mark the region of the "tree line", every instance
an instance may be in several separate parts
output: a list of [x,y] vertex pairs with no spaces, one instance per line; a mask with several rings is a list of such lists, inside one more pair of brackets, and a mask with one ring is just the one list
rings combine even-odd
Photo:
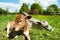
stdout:
[[23,12],[27,12],[29,14],[35,14],[48,15],[60,15],[60,8],[57,8],[59,7],[55,4],[52,4],[50,5],[44,10],[42,6],[38,3],[33,3],[29,9],[28,5],[25,3],[23,3],[21,7],[21,10],[20,8],[18,13],[17,10],[14,12],[13,13],[8,11],[8,8],[5,10],[1,8],[0,9],[0,15],[3,14],[15,14]]

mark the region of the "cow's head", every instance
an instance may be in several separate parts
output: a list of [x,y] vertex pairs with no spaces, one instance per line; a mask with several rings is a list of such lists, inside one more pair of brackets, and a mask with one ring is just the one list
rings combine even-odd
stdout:
[[23,14],[19,14],[16,19],[15,21],[17,25],[19,23],[23,24],[24,23],[26,19],[30,19],[32,17],[30,16],[24,16]]
[[49,25],[47,21],[42,20],[39,22],[37,22],[43,26],[43,28],[44,28],[48,30],[53,31],[55,29],[50,25]]

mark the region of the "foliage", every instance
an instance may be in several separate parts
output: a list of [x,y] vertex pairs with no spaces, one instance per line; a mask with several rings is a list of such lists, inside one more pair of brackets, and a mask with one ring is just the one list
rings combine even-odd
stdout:
[[46,10],[46,14],[51,15],[55,14],[55,16],[58,12],[59,14],[59,9],[57,5],[53,4],[49,6],[48,6]]
[[56,12],[52,9],[54,8],[49,7],[49,9],[48,7],[46,11],[47,13],[45,14],[51,15]]
[[20,14],[21,12],[25,12],[29,13],[29,9],[27,4],[26,3],[22,3],[24,4],[22,5],[20,11],[19,9]]
[[7,14],[7,11],[1,8],[0,9],[0,15],[3,14]]
[[17,10],[14,12],[9,12],[8,8],[5,10],[1,8],[0,9],[0,15],[5,14],[5,15],[10,14],[17,14],[18,13]]
[[53,4],[49,6],[52,7],[55,12],[59,12],[59,9],[57,5]]
[[26,3],[22,3],[24,4],[22,5],[20,11],[19,9],[19,13],[18,10],[15,10],[15,12],[9,12],[8,8],[5,9],[7,10],[5,10],[1,8],[0,9],[0,16],[2,14],[6,14],[4,15],[9,14],[17,14],[22,12],[26,12],[32,14],[37,14],[50,15],[58,15],[56,14],[60,15],[60,8],[58,8],[58,6],[54,4],[48,6],[46,10],[44,10],[40,4],[36,3],[34,3],[32,4],[30,9],[29,9],[27,4]]
[[33,3],[31,6],[31,13],[34,14],[40,14],[38,13],[42,14],[42,10],[43,10],[40,4],[37,3]]

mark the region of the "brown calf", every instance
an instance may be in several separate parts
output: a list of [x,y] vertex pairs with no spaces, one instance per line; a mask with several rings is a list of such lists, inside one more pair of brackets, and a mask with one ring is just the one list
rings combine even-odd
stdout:
[[[28,16],[27,17],[21,14],[19,14],[16,19],[17,20],[8,22],[7,27],[7,37],[9,37],[9,29],[11,29],[15,28],[15,31],[21,30],[23,31],[23,34],[28,38],[26,39],[30,40],[29,32],[30,28],[29,21],[28,19],[32,17]],[[24,30],[22,30],[22,29],[23,29]]]

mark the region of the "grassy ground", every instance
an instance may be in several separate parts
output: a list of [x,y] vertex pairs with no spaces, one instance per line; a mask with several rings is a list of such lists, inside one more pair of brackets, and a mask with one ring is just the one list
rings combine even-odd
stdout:
[[[45,29],[40,30],[36,28],[33,28],[30,32],[30,34],[31,40],[60,40],[60,16],[56,15],[49,16],[45,15],[32,15],[33,17],[39,20],[44,20],[48,21],[48,23],[54,27],[54,31],[53,32],[45,30]],[[21,34],[18,38],[14,38],[12,39],[6,38],[6,37],[5,34],[6,36],[6,31],[3,29],[5,29],[8,22],[8,21],[15,20],[16,16],[17,15],[0,15],[0,40],[22,40],[22,36]]]

